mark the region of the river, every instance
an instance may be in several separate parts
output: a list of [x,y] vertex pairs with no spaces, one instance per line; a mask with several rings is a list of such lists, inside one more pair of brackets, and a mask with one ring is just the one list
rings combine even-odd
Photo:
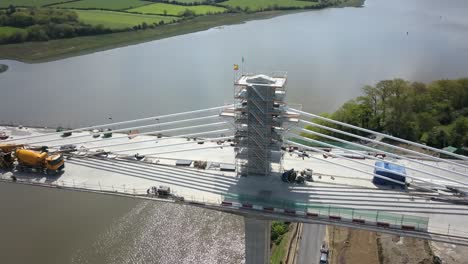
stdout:
[[0,255],[1,263],[73,264],[92,263],[203,263],[209,264],[224,263],[242,263],[244,256],[244,224],[241,217],[219,212],[194,207],[129,199],[112,196],[41,188],[14,184],[0,183],[0,196],[2,200],[0,204],[1,219],[0,232]]
[[246,71],[265,72],[280,70],[288,71],[288,102],[301,104],[306,111],[313,112],[334,111],[344,102],[360,94],[362,85],[374,84],[379,80],[398,77],[410,80],[427,82],[435,79],[464,77],[468,76],[468,4],[463,0],[368,0],[364,8],[346,8],[330,9],[286,15],[267,20],[251,21],[245,24],[221,27],[201,32],[46,63],[32,64],[0,60],[0,64],[11,66],[7,72],[0,74],[0,123],[9,123],[39,126],[54,126],[75,127],[107,122],[109,116],[118,121],[220,105],[232,101],[233,63],[239,63],[244,55]]
[[[8,71],[0,74],[0,122],[36,126],[56,126],[75,127],[107,122],[109,116],[117,121],[215,106],[232,101],[233,63],[240,63],[243,55],[246,71],[267,72],[278,70],[288,70],[288,102],[301,104],[306,111],[313,112],[334,111],[344,102],[360,94],[361,87],[384,79],[400,77],[410,80],[427,82],[435,79],[468,77],[468,3],[464,0],[367,0],[364,8],[343,8],[304,12],[214,29],[47,63],[29,64],[4,60],[0,62],[9,66]],[[2,221],[0,228],[0,254],[5,263],[239,263],[243,255],[243,223],[240,217],[193,208],[167,205],[111,197],[0,184],[0,209]]]

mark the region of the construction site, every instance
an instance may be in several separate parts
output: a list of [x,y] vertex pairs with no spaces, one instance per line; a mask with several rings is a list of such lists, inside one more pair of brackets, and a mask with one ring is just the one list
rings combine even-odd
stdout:
[[[1,126],[0,151],[1,181],[47,187],[94,192],[167,202],[183,203],[246,216],[246,263],[267,263],[269,258],[269,232],[271,219],[338,226],[431,240],[436,242],[468,245],[468,201],[466,197],[468,186],[468,157],[450,153],[343,123],[338,124],[378,137],[364,136],[317,124],[316,119],[323,119],[331,123],[340,123],[301,110],[286,103],[287,74],[281,71],[266,75],[241,73],[235,78],[233,90],[234,103],[205,109],[72,129],[56,129]],[[306,125],[319,127],[333,132],[334,136],[304,129]],[[391,145],[382,141],[385,137],[401,141],[401,145]],[[338,144],[330,144],[330,139],[354,148],[346,148]],[[304,134],[320,136],[327,141],[308,137]],[[451,155],[452,159],[442,159],[439,154]]]

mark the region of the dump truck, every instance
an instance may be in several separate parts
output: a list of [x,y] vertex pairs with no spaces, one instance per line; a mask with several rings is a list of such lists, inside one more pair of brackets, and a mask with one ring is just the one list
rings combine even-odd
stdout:
[[49,153],[20,148],[16,150],[15,155],[18,163],[16,167],[18,171],[24,171],[31,172],[36,171],[54,175],[63,170],[65,165],[65,162],[62,154],[49,155]]

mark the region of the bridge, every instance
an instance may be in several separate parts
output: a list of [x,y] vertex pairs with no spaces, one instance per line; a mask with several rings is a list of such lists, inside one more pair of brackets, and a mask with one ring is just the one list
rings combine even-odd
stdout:
[[[355,228],[468,246],[468,200],[466,196],[468,184],[468,157],[459,155],[308,113],[285,103],[287,75],[274,73],[269,75],[244,74],[237,76],[234,87],[234,104],[197,110],[79,128],[58,132],[40,128],[0,127],[11,136],[0,143],[24,144],[30,147],[48,146],[50,152],[62,153],[66,158],[66,168],[60,175],[46,175],[15,170],[2,172],[1,181],[14,184],[23,184],[68,190],[92,192],[202,207],[245,216],[246,238],[246,263],[269,263],[269,247],[270,221],[277,219],[296,222],[323,224]],[[309,172],[312,176],[305,181],[284,182],[283,173],[292,168],[298,172]],[[385,174],[376,172],[376,162],[403,167],[407,172],[396,172],[386,167],[379,168],[384,172],[393,173],[406,178],[403,182]],[[153,191],[161,186],[170,187],[171,195],[160,195]],[[386,185],[374,185],[376,179],[390,184]],[[103,135],[107,129],[112,129],[112,137]],[[307,130],[305,126],[320,128],[320,130]],[[451,159],[441,158],[440,153]]]

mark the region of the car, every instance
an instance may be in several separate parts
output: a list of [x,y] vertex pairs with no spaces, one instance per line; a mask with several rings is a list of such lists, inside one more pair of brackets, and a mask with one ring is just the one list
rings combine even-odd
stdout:
[[320,250],[320,258],[319,263],[322,264],[328,264],[328,260],[329,250],[325,242],[324,242],[321,247]]
[[321,251],[320,259],[319,263],[322,264],[328,264],[328,253],[322,252]]

